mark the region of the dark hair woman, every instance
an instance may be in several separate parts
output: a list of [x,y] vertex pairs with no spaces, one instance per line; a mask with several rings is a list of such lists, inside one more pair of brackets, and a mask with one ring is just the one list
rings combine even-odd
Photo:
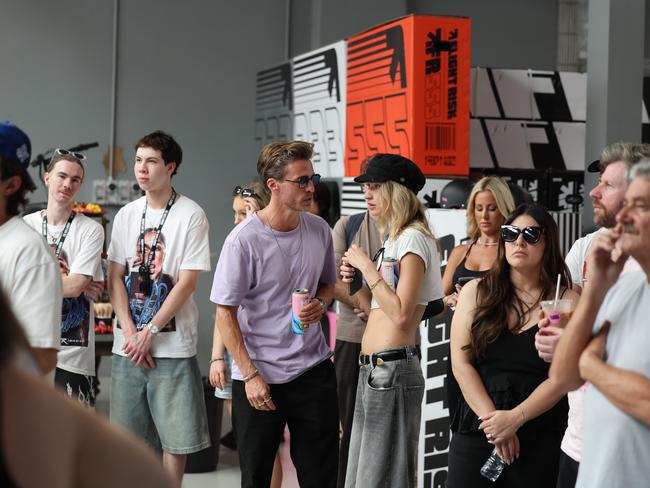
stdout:
[[[516,208],[502,226],[497,258],[493,266],[482,279],[470,282],[462,289],[452,324],[451,351],[454,375],[460,385],[463,397],[452,421],[453,434],[449,455],[448,488],[491,486],[539,488],[555,486],[561,441],[566,424],[567,404],[562,394],[548,379],[549,365],[539,358],[534,343],[541,301],[554,298],[557,278],[559,274],[562,297],[577,300],[578,295],[569,289],[571,281],[560,250],[558,228],[550,214],[540,205],[526,204]],[[480,470],[494,448],[507,466],[496,485],[480,475]]]

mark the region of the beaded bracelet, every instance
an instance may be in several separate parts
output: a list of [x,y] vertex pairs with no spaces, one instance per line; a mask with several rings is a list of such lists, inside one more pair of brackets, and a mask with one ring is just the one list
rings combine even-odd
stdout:
[[243,378],[242,382],[246,383],[255,377],[259,375],[259,370],[256,368],[253,372]]

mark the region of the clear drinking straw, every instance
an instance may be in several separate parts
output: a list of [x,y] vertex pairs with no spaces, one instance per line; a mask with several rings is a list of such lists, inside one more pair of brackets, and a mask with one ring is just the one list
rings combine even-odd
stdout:
[[559,298],[559,294],[561,278],[561,274],[558,273],[555,297],[553,305],[553,310],[557,310],[557,303]]

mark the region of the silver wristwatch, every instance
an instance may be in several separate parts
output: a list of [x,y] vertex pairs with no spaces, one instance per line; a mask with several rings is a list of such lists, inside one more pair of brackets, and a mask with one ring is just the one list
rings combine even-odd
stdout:
[[147,326],[147,327],[151,333],[151,334],[155,335],[159,333],[160,331],[160,330],[157,326],[152,323],[148,323]]

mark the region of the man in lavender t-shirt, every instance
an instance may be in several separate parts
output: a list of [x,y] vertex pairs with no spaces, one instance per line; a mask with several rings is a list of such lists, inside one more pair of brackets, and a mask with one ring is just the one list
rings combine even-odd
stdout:
[[[313,145],[303,141],[270,143],[262,150],[257,163],[258,176],[271,193],[270,204],[235,227],[224,243],[216,270],[210,299],[217,304],[215,324],[235,361],[233,368],[233,425],[238,447],[243,487],[269,486],[275,455],[286,423],[291,433],[292,456],[301,486],[336,487],[338,456],[338,417],[335,374],[330,351],[319,328],[321,318],[332,299],[336,277],[331,231],[325,221],[306,212],[313,198],[314,188],[321,176],[314,174],[311,160]],[[298,316],[302,323],[308,324],[303,334],[293,333],[291,323],[291,293],[298,288],[307,288],[310,300]]]

